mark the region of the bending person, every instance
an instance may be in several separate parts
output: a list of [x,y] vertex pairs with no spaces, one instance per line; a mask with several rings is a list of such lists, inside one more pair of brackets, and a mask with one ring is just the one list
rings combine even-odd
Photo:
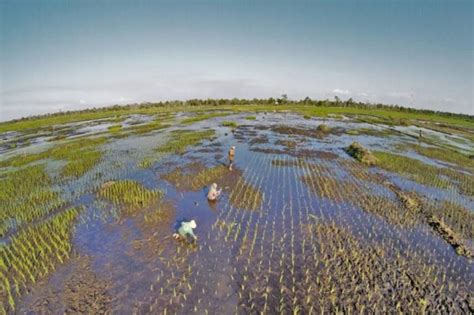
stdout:
[[215,201],[219,196],[221,194],[222,188],[218,190],[217,189],[217,184],[215,183],[213,183],[210,188],[208,193],[207,198],[210,201]]

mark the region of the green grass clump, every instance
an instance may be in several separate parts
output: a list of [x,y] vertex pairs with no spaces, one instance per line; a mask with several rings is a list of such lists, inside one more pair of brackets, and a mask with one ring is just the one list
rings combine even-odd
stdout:
[[222,124],[222,126],[227,127],[235,128],[239,125],[236,122],[232,121],[223,121]]
[[216,132],[214,130],[194,131],[182,130],[184,131],[176,131],[172,133],[171,138],[166,144],[157,148],[157,151],[160,152],[183,154],[187,147],[196,145],[200,143],[205,140],[212,138]]
[[93,168],[100,160],[102,156],[102,152],[93,150],[95,151],[84,151],[80,152],[80,156],[78,158],[71,161],[61,170],[61,175],[67,178],[71,177],[78,178],[83,175],[89,170]]
[[185,119],[181,122],[184,125],[189,125],[197,122],[206,120],[208,119],[230,115],[230,113],[206,113]]
[[378,151],[373,153],[378,161],[376,165],[388,171],[400,174],[421,184],[428,185],[434,187],[445,189],[451,186],[449,180],[443,178],[441,168],[426,164],[418,160],[399,155],[393,154],[391,153]]
[[360,162],[366,165],[371,166],[376,165],[377,161],[376,157],[367,149],[358,143],[357,142],[353,142],[347,149],[346,147],[346,152]]
[[8,301],[8,307],[12,312],[16,309],[15,301],[24,293],[28,291],[29,285],[53,272],[58,264],[62,263],[69,258],[69,254],[71,250],[71,239],[74,223],[82,208],[70,208],[55,216],[34,226],[29,227],[15,235],[11,238],[10,242],[5,245],[0,245],[0,283],[2,283],[3,293]]
[[153,156],[149,157],[146,157],[137,163],[137,167],[144,169],[150,168],[154,163],[158,162],[161,158],[161,156]]
[[137,126],[130,128],[130,131],[135,134],[145,134],[154,131],[162,129],[167,127],[170,125],[164,124],[160,121],[155,120],[149,123]]
[[120,124],[116,124],[118,125],[113,125],[108,127],[109,132],[113,134],[120,132],[122,129],[122,125]]
[[163,193],[158,190],[150,190],[139,183],[131,180],[123,180],[114,182],[98,191],[99,196],[108,200],[115,204],[123,206],[128,210],[132,210],[149,206],[153,203],[158,201],[162,197]]
[[319,126],[318,124],[317,130],[324,133],[327,133],[331,131],[331,129],[328,125],[324,124],[320,124]]
[[35,162],[46,159],[72,161],[80,159],[83,153],[89,150],[96,150],[100,145],[104,144],[107,140],[104,136],[99,138],[82,138],[55,145],[55,146],[45,151],[31,154],[21,154],[0,162],[0,167],[5,167],[9,166],[16,167],[20,167]]
[[64,204],[58,193],[51,190],[52,181],[45,171],[43,165],[35,165],[16,171],[6,173],[4,177],[0,179],[0,202],[1,206],[0,217],[0,236],[4,236],[7,232],[21,227],[21,226],[32,222],[47,215]]
[[255,120],[258,118],[255,116],[246,116],[245,119],[250,120]]
[[355,129],[351,129],[346,131],[347,134],[352,135],[365,135],[377,137],[386,137],[394,134],[393,133],[393,132],[387,129],[382,129],[382,130],[371,128],[357,128]]

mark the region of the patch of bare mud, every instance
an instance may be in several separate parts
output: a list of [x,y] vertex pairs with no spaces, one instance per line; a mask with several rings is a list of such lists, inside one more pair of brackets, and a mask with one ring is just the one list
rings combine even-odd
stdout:
[[160,176],[160,178],[165,180],[175,186],[178,191],[197,191],[209,186],[214,182],[218,183],[221,187],[233,187],[242,174],[241,170],[235,167],[230,171],[226,165],[219,165],[212,167],[207,167],[198,161],[197,163],[188,164],[186,167],[178,167],[171,171]]
[[87,257],[81,257],[76,259],[71,260],[69,267],[61,280],[56,283],[47,282],[39,284],[33,291],[20,312],[40,314],[77,314],[81,313],[86,314],[111,314],[111,309],[112,297],[108,291],[110,284],[106,279],[98,277],[91,268],[90,259]]

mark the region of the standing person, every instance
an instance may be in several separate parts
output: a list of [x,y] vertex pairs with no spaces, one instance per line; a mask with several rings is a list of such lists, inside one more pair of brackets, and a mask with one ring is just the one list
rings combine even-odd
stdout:
[[220,194],[221,194],[222,188],[219,190],[217,190],[217,184],[215,183],[213,183],[210,188],[208,193],[207,197],[209,201],[215,201]]
[[228,153],[229,161],[229,170],[232,170],[233,162],[234,162],[235,150],[235,146],[232,146],[229,151]]

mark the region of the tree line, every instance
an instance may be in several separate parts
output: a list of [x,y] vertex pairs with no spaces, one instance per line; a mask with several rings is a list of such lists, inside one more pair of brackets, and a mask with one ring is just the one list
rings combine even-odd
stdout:
[[333,101],[328,99],[320,100],[314,100],[308,97],[298,100],[292,100],[288,99],[287,95],[283,94],[281,97],[275,98],[272,97],[264,99],[240,99],[236,98],[228,99],[193,99],[182,101],[178,100],[154,102],[147,102],[123,105],[116,105],[105,107],[94,108],[72,111],[65,111],[40,115],[31,116],[24,118],[12,120],[11,122],[34,119],[40,118],[82,113],[88,113],[127,110],[130,110],[135,108],[144,109],[156,107],[195,106],[215,106],[244,105],[302,105],[320,107],[341,107],[367,109],[382,109],[407,113],[412,113],[431,114],[443,116],[461,118],[467,120],[474,120],[474,116],[460,113],[455,113],[425,109],[420,109],[405,107],[398,105],[390,105],[379,103],[356,102],[351,98],[343,100],[336,96]]

